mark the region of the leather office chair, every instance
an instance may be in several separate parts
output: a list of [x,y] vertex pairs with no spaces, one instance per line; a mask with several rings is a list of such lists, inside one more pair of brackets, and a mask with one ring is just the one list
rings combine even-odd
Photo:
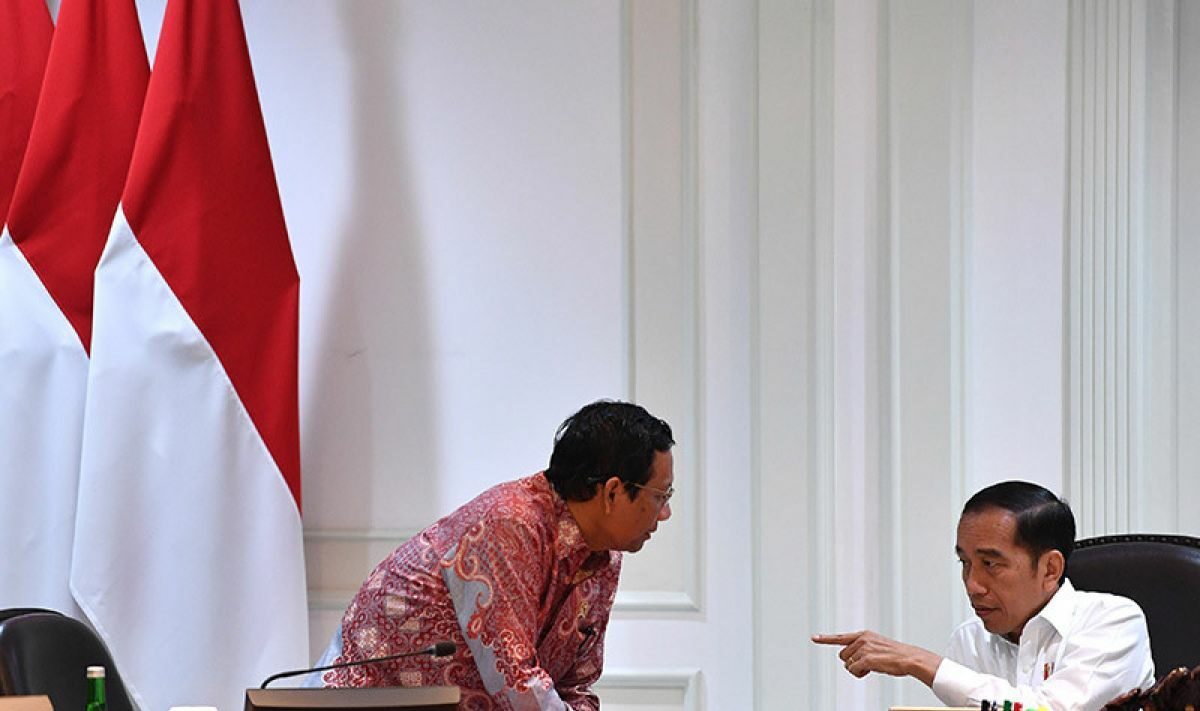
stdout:
[[16,616],[33,613],[38,613],[61,614],[54,610],[43,608],[7,608],[5,609],[0,609],[0,622]]
[[136,711],[105,645],[91,629],[80,621],[58,613],[35,612],[11,617],[0,622],[0,695],[48,695],[55,709],[66,711],[85,708],[87,700],[86,666],[103,665],[106,670],[106,700],[109,711]]
[[1150,534],[1124,534],[1079,540],[1067,566],[1067,575],[1076,589],[1115,593],[1131,599],[1139,604],[1146,616],[1157,678],[1161,678],[1177,667],[1193,668],[1200,664],[1200,564],[1200,539],[1186,536]]

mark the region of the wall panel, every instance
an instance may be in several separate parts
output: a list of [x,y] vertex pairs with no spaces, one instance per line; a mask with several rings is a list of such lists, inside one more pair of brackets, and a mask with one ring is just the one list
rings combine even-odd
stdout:
[[829,110],[831,21],[829,3],[763,0],[759,5],[758,142],[771,148],[758,154],[758,229],[755,260],[754,463],[755,709],[775,709],[793,705],[825,707],[832,689],[814,681],[820,670],[818,653],[799,641],[823,619],[831,618],[832,593],[822,530],[828,520],[832,480],[816,474],[822,457],[817,430],[831,424],[817,412],[817,283],[818,181],[828,176],[817,174],[818,146],[828,147],[830,120],[818,112]]
[[[946,0],[668,0],[663,2],[359,3],[295,0],[246,4],[247,30],[302,282],[301,391],[313,656],[317,655],[365,572],[405,537],[488,486],[544,466],[554,427],[578,405],[596,397],[633,397],[673,422],[678,439],[673,517],[627,565],[608,641],[609,671],[600,686],[606,709],[715,709],[817,707],[877,708],[931,697],[912,680],[849,679],[831,651],[807,644],[809,633],[871,627],[936,650],[966,613],[949,546],[961,500],[980,485],[1010,474],[1066,487],[1087,534],[1134,527],[1198,533],[1185,507],[1200,494],[1200,445],[1186,435],[1200,425],[1200,330],[1188,316],[1200,299],[1200,211],[1184,196],[1200,191],[1200,93],[1186,78],[1200,72],[1200,13],[1190,3],[1119,0],[1018,1],[1004,5]],[[161,0],[144,1],[143,21],[161,17]]]
[[620,711],[698,711],[701,707],[700,673],[696,670],[668,670],[653,672],[612,670],[606,672],[595,687],[606,711],[613,709]]
[[1175,407],[1174,427],[1164,427],[1170,437],[1161,447],[1174,457],[1174,466],[1162,464],[1153,471],[1173,471],[1177,484],[1174,490],[1163,487],[1166,495],[1174,495],[1178,531],[1200,536],[1200,522],[1194,514],[1193,502],[1200,500],[1200,439],[1193,434],[1200,431],[1200,321],[1195,315],[1200,299],[1200,203],[1191,196],[1200,195],[1200,86],[1193,78],[1200,75],[1200,6],[1189,1],[1167,4],[1176,13],[1174,43],[1168,40],[1155,45],[1173,50],[1172,77],[1160,77],[1160,83],[1173,79],[1178,95],[1173,107],[1175,120],[1173,138],[1177,143],[1166,150],[1177,159],[1173,189],[1159,182],[1154,185],[1156,191],[1173,197],[1175,225],[1175,309],[1170,312],[1174,337],[1166,342],[1173,350],[1172,386],[1160,402]]
[[1181,457],[1180,414],[1182,338],[1186,339],[1186,282],[1180,277],[1195,261],[1180,251],[1188,244],[1177,224],[1177,180],[1189,164],[1176,144],[1183,126],[1179,76],[1179,6],[1174,3],[1075,0],[1071,5],[1067,245],[1068,257],[1068,398],[1066,412],[1069,489],[1083,535],[1145,530],[1177,532],[1191,524],[1177,507],[1189,464]]
[[696,6],[692,0],[655,3],[628,3],[625,46],[627,151],[626,194],[628,220],[628,272],[630,397],[672,423],[678,444],[674,451],[678,483],[672,518],[655,536],[654,544],[626,561],[617,605],[622,610],[699,611],[704,547],[696,524],[706,476],[698,432],[702,431],[704,413],[699,372],[702,365],[702,292],[700,287],[697,201]]
[[[965,484],[962,414],[965,410],[963,381],[965,292],[963,269],[968,226],[964,216],[970,148],[963,122],[968,120],[970,73],[959,68],[970,63],[971,16],[960,2],[889,3],[889,193],[890,423],[890,459],[884,473],[886,537],[880,543],[893,589],[886,633],[932,650],[942,649],[957,619],[962,597],[950,551]],[[916,684],[903,683],[895,691],[904,702],[931,701],[931,693]]]

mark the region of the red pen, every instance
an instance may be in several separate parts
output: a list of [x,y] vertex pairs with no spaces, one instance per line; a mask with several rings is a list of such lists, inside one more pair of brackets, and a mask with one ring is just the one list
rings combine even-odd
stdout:
[[1044,674],[1043,677],[1046,681],[1053,672],[1054,668],[1053,663],[1049,662],[1045,662],[1043,669]]

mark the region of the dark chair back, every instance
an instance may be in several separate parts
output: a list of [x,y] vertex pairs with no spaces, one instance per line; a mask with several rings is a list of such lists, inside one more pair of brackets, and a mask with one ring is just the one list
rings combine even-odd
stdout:
[[70,617],[56,613],[36,612],[11,617],[0,622],[0,695],[48,695],[55,709],[65,711],[85,709],[87,701],[86,667],[94,665],[104,666],[106,671],[106,698],[108,711],[135,711],[106,646],[88,626]]
[[1200,539],[1186,536],[1150,534],[1124,534],[1079,540],[1067,566],[1067,575],[1076,589],[1114,593],[1131,599],[1139,604],[1146,616],[1157,677],[1161,678],[1176,667],[1194,668],[1200,663]]
[[32,613],[62,614],[54,610],[43,608],[30,608],[12,608],[0,609],[0,622],[10,618]]

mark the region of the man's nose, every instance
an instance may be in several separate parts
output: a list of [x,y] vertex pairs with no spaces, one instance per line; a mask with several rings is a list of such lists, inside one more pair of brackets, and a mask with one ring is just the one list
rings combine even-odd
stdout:
[[670,502],[666,502],[660,509],[657,517],[658,521],[665,521],[670,518],[672,513],[671,508]]
[[968,596],[979,596],[984,595],[987,591],[986,587],[981,584],[975,574],[972,571],[965,576],[964,582]]

